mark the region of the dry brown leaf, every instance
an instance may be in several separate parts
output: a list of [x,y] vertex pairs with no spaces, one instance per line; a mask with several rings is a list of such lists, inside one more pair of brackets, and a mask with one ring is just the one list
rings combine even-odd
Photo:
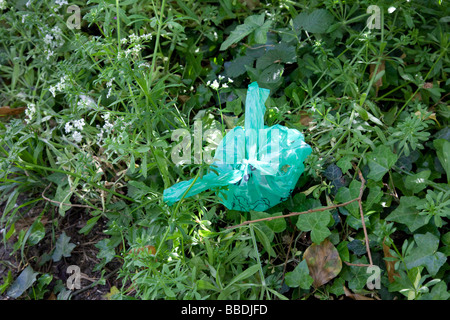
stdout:
[[309,127],[310,123],[312,120],[311,116],[310,118],[307,111],[301,111],[299,112],[300,116],[300,123],[305,126],[308,127]]
[[[372,77],[376,76],[376,75],[384,70],[385,70],[385,62],[383,59],[378,67],[377,72],[378,73],[374,74],[376,66],[376,64],[371,64],[370,67],[370,77],[372,80]],[[377,82],[373,84],[376,88],[376,96],[378,95],[378,91],[381,86],[383,85],[382,78],[382,77],[377,80]]]
[[340,258],[337,250],[331,242],[326,238],[320,245],[316,244],[312,244],[311,246],[306,249],[303,256],[307,263],[309,270],[309,272],[314,281],[313,284],[315,288],[319,287],[334,278],[338,275],[342,268],[342,262]]
[[[389,261],[385,260],[386,267],[388,275],[388,279],[390,283],[393,283],[395,281],[394,276],[398,276],[399,278],[399,274],[397,273],[395,273],[395,265],[396,261]],[[390,258],[394,257],[390,254],[390,247],[385,244],[385,241],[383,241],[383,249],[384,257],[386,258]]]
[[129,253],[133,252],[135,254],[140,254],[138,253],[142,252],[146,251],[147,253],[156,254],[156,249],[155,247],[150,245],[146,245],[146,246],[138,248],[132,249],[129,252]]
[[11,108],[8,106],[2,106],[4,107],[0,107],[0,116],[12,116],[22,114],[26,109],[26,107],[12,108]]
[[345,294],[348,297],[355,300],[375,300],[375,299],[368,297],[365,296],[360,294],[351,292],[351,291],[344,286],[343,286]]

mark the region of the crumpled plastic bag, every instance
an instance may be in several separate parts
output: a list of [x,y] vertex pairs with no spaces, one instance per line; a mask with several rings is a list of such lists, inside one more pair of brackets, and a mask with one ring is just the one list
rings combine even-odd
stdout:
[[264,126],[265,103],[271,90],[260,88],[256,82],[252,82],[248,88],[246,99],[244,128],[236,127],[228,132],[219,144],[215,152],[214,161],[211,165],[213,170],[201,178],[180,182],[163,191],[163,199],[169,206],[183,198],[187,198],[209,189],[215,189],[223,187],[216,191],[221,203],[229,209],[247,212],[252,210],[257,211],[264,211],[288,199],[305,168],[303,162],[312,151],[310,146],[304,142],[304,135],[297,130],[278,125],[270,127]]

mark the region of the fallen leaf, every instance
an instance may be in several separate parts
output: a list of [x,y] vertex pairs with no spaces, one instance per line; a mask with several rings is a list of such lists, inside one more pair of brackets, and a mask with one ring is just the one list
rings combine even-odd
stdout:
[[357,300],[375,300],[375,299],[368,297],[367,297],[363,295],[351,292],[351,291],[344,286],[344,291],[346,296],[352,299]]
[[120,292],[116,286],[112,286],[109,293],[108,293],[104,296],[107,300],[111,300],[112,296],[119,293]]
[[309,116],[307,111],[301,111],[299,112],[300,116],[300,123],[305,126],[308,127],[313,119],[310,117]]
[[26,107],[12,108],[11,108],[8,106],[2,106],[4,107],[0,107],[0,116],[9,116],[22,114],[26,109]]
[[[383,72],[385,69],[385,62],[383,59],[377,70],[377,72],[375,75],[374,73],[376,66],[375,64],[371,64],[370,67],[370,78],[375,77],[381,72]],[[376,96],[378,95],[378,91],[379,89],[383,84],[382,79],[382,75],[374,84],[374,85],[376,88]]]
[[133,252],[134,254],[138,254],[145,251],[154,255],[156,254],[156,249],[155,247],[150,245],[146,245],[146,246],[138,248],[131,249],[129,252],[129,253]]
[[[390,283],[393,283],[395,281],[394,276],[398,276],[399,278],[399,274],[397,273],[395,273],[395,265],[396,261],[389,261],[385,260],[386,267],[388,275],[388,279]],[[386,258],[390,258],[394,257],[390,254],[390,247],[386,245],[384,239],[383,241],[383,249],[384,257]]]
[[315,288],[319,287],[334,278],[338,275],[342,268],[342,262],[339,256],[339,253],[332,243],[326,238],[322,243],[318,244],[313,244],[305,250],[304,255],[304,259],[306,260],[309,270],[310,274],[314,281],[313,284]]

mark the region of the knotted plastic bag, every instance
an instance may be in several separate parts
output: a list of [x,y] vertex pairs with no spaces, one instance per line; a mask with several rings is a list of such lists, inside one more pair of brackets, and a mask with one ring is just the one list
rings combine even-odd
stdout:
[[289,197],[305,168],[303,162],[311,152],[311,147],[305,143],[303,134],[297,130],[278,125],[270,127],[264,126],[265,103],[271,90],[259,88],[258,83],[254,82],[249,85],[246,98],[244,128],[236,127],[228,132],[219,144],[215,152],[214,161],[211,165],[215,172],[212,170],[201,178],[180,182],[165,190],[163,194],[164,201],[171,205],[183,198],[187,198],[209,189],[217,189],[221,187],[227,187],[216,191],[221,203],[229,209],[247,212],[252,210],[259,211],[264,211],[284,201]]

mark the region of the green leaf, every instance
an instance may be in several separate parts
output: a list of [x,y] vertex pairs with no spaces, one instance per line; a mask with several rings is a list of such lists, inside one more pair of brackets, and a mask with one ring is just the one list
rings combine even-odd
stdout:
[[439,242],[439,237],[436,236],[429,232],[425,234],[414,234],[414,240],[417,246],[412,249],[408,256],[405,257],[405,262],[408,269],[420,266],[425,266],[430,274],[432,276],[436,275],[441,266],[445,264],[447,260],[446,256],[442,252],[438,252]]
[[41,241],[44,238],[45,234],[45,228],[43,224],[38,220],[40,219],[36,219],[34,223],[32,225],[29,232],[30,232],[30,236],[28,237],[27,241],[29,245],[35,245]]
[[11,286],[7,292],[7,296],[8,296],[15,299],[19,297],[36,281],[36,276],[39,274],[30,267],[32,266],[27,266],[21,273]]
[[236,58],[228,63],[225,64],[225,67],[226,75],[231,78],[235,78],[245,73],[246,71],[245,65],[246,66],[252,67],[255,59],[254,57],[246,55],[247,56],[240,56]]
[[283,43],[276,46],[275,48],[268,51],[256,61],[256,68],[262,70],[268,67],[273,64],[277,64],[282,63],[290,64],[296,62],[297,57],[296,52],[296,48],[293,46],[289,46]]
[[69,243],[70,239],[71,238],[67,236],[64,231],[62,233],[56,242],[55,248],[53,253],[52,256],[53,261],[56,262],[60,261],[63,256],[66,257],[70,257],[72,251],[76,246],[75,244]]
[[329,210],[321,212],[315,212],[299,215],[296,225],[300,230],[305,231],[311,231],[311,239],[314,243],[319,244],[326,238],[331,234],[331,233],[327,226],[332,218],[332,216]]
[[370,169],[370,173],[368,174],[367,178],[372,179],[376,181],[380,181],[383,177],[391,168],[395,164],[397,160],[397,155],[393,153],[389,147],[381,145],[372,152],[367,154],[368,160],[368,164]]
[[235,30],[231,32],[230,36],[223,42],[220,48],[221,52],[225,50],[230,46],[238,42],[255,31],[255,41],[258,43],[265,43],[267,38],[267,31],[270,29],[271,21],[264,22],[265,13],[258,15],[253,15],[248,17],[244,20],[244,24],[237,26]]
[[268,252],[269,256],[276,257],[276,254],[273,248],[272,247],[271,242],[267,236],[266,233],[262,232],[260,228],[255,226],[254,227],[254,228],[256,236],[262,244],[266,251]]
[[415,193],[422,191],[427,185],[427,180],[430,176],[431,172],[430,170],[424,170],[416,174],[409,176],[408,175],[405,179],[405,187]]
[[0,285],[0,294],[3,294],[7,288],[11,285],[13,281],[12,273],[9,269],[8,272],[6,276],[3,276],[3,283],[4,284]]
[[383,192],[379,186],[374,186],[369,188],[370,191],[369,192],[367,199],[364,203],[365,207],[365,210],[368,211],[372,206],[380,201],[383,195]]
[[447,180],[450,185],[450,142],[446,140],[442,139],[437,139],[432,142],[433,143],[437,151],[437,155],[439,160],[447,175]]
[[[280,219],[269,220],[271,221],[266,221],[258,223],[259,224],[264,224],[272,230],[273,232],[278,233],[283,232],[286,228],[286,220],[282,218],[278,218]],[[251,216],[252,220],[267,218],[275,216],[281,216],[282,212],[277,213],[273,214],[269,214],[265,212],[263,212],[251,211]]]
[[309,275],[309,269],[305,259],[299,264],[297,265],[295,269],[291,272],[287,272],[285,276],[285,281],[286,285],[292,288],[296,288],[299,287],[306,290],[310,288],[313,282],[313,278]]
[[400,198],[400,205],[386,217],[386,221],[392,221],[404,224],[408,227],[411,232],[413,232],[426,224],[426,216],[422,215],[419,215],[419,210],[415,208],[426,200],[421,198],[404,196]]
[[87,235],[95,225],[96,223],[102,216],[103,215],[99,214],[98,215],[91,218],[87,221],[85,226],[81,229],[79,231],[80,234],[84,234]]
[[[342,272],[342,278],[348,281],[348,288],[352,290],[359,290],[363,288],[366,284],[367,280],[370,276],[370,273],[367,273],[367,268],[358,266],[345,266],[345,268]],[[361,257],[363,258],[351,261],[351,263],[356,264],[367,264],[367,260],[366,257]]]
[[[335,201],[339,202],[340,203],[344,203],[352,200],[359,197],[360,190],[361,186],[361,182],[356,180],[354,180],[350,183],[349,188],[345,187],[340,187],[335,197]],[[347,205],[345,207],[353,216],[358,217],[360,216],[359,209],[359,205],[357,201],[354,201],[354,202]]]
[[323,9],[317,9],[309,14],[303,12],[296,16],[293,20],[294,29],[298,30],[302,28],[308,32],[313,33],[325,33],[329,27],[333,24],[334,19],[332,14],[330,14],[327,10]]

